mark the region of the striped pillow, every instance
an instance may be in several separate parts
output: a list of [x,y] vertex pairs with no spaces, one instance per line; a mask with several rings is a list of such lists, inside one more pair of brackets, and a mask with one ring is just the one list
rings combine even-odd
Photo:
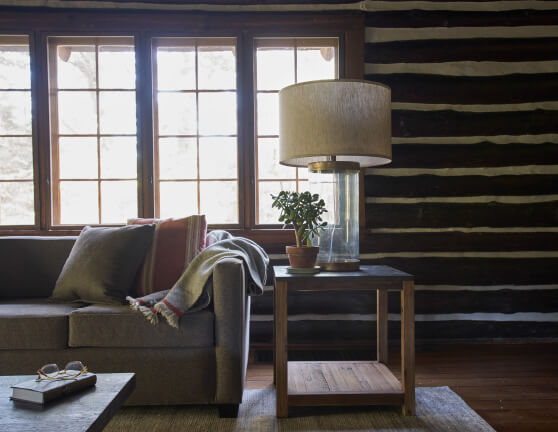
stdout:
[[170,289],[182,274],[184,270],[197,254],[205,248],[207,228],[205,215],[194,215],[180,219],[128,219],[128,225],[149,224],[155,223],[156,227],[151,248],[147,253],[144,262],[137,275],[135,287],[137,298],[155,292]]

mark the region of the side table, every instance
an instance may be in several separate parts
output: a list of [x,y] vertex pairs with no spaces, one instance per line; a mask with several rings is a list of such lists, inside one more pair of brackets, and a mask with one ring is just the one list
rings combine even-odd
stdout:
[[[415,360],[414,337],[414,287],[413,276],[387,266],[363,266],[357,272],[322,272],[314,275],[288,274],[286,266],[274,266],[275,277],[274,300],[274,374],[276,389],[276,417],[288,417],[288,406],[382,405],[401,405],[403,415],[415,415],[415,379],[414,364]],[[288,293],[294,291],[328,291],[351,292],[350,291],[377,290],[377,361],[287,361],[287,325],[288,321],[287,300]],[[388,298],[387,294],[389,290],[401,291],[401,382],[397,380],[385,364],[388,357]]]

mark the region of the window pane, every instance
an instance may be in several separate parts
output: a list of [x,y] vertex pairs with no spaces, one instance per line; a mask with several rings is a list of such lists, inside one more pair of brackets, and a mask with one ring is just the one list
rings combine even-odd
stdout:
[[97,140],[95,137],[60,137],[59,143],[60,179],[94,179],[98,177]]
[[294,181],[278,182],[272,181],[258,182],[258,223],[263,224],[278,224],[279,210],[272,207],[272,201],[271,194],[276,195],[283,190],[292,191],[296,191],[296,182]]
[[0,91],[0,135],[31,135],[31,96],[29,91],[20,91],[16,92]]
[[134,48],[130,46],[105,46],[101,45],[99,48],[99,88],[104,89],[135,89],[135,57]]
[[33,179],[33,166],[32,143],[31,137],[0,137],[0,180],[18,180]]
[[80,89],[95,88],[96,84],[95,45],[85,46],[71,46],[65,45],[63,46],[58,46],[57,55],[57,85],[59,89]]
[[200,46],[198,49],[198,66],[199,70],[198,83],[198,89],[236,89],[236,68],[234,51],[234,47],[230,46],[222,47],[206,47]]
[[198,214],[197,201],[197,183],[192,181],[190,182],[160,182],[160,217],[163,218],[173,217],[175,218],[189,216],[194,214]]
[[98,186],[96,181],[81,181],[77,182],[67,181],[60,181],[60,224],[94,224],[99,223],[98,208]]
[[258,138],[258,178],[263,179],[296,179],[296,168],[285,166],[279,164],[279,147],[278,138]]
[[30,89],[30,59],[28,46],[24,45],[0,46],[0,89]]
[[236,93],[230,92],[219,92],[217,93],[200,93],[199,96],[200,135],[237,135],[237,118]]
[[34,218],[34,203],[33,182],[0,182],[0,225],[31,225],[35,223]]
[[159,179],[192,179],[197,178],[197,146],[195,138],[161,138],[159,141]]
[[157,86],[158,90],[192,90],[196,88],[195,63],[195,52],[194,47],[157,47]]
[[137,181],[101,181],[101,223],[106,224],[112,223],[117,224],[125,224],[127,219],[137,217]]
[[96,96],[93,91],[73,91],[75,92],[60,91],[58,94],[58,106],[59,128],[59,133],[64,134],[97,134],[97,121]]
[[224,138],[200,138],[200,146],[199,144],[200,158],[199,164],[200,168],[200,177],[207,179],[235,179],[238,177],[237,168],[237,142],[236,138]]
[[[101,168],[101,178],[137,178],[137,141],[135,137],[101,137],[100,142]],[[104,215],[104,206],[102,209]]]
[[258,135],[279,135],[279,120],[278,93],[272,93],[270,94],[262,93],[257,94],[257,121]]
[[238,194],[236,181],[202,181],[200,184],[200,213],[205,214],[208,224],[229,224],[238,222]]
[[297,48],[297,81],[300,82],[327,79],[336,79],[336,72],[335,49],[332,47],[322,47],[320,48]]
[[158,93],[158,100],[159,135],[195,135],[197,131],[196,100],[195,94],[191,93]]
[[294,48],[257,48],[257,90],[279,90],[284,87],[295,83],[294,66]]
[[100,134],[136,134],[136,115],[135,92],[131,91],[117,92],[108,92],[104,91],[99,93],[100,103]]

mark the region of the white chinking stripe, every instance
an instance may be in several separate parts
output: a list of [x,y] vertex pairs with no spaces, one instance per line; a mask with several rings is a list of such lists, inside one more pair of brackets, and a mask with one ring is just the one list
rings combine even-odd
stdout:
[[436,169],[418,168],[367,168],[365,172],[367,175],[384,176],[395,176],[399,177],[406,176],[429,175],[438,176],[490,176],[513,175],[527,175],[544,174],[549,175],[558,174],[558,165],[527,165],[523,166],[493,167],[467,168],[440,168]]
[[428,63],[391,63],[387,64],[365,63],[365,74],[420,74],[454,76],[476,76],[483,77],[520,74],[555,73],[558,69],[558,61],[554,60],[550,61],[514,62],[480,61],[463,61]]
[[372,234],[377,233],[393,234],[404,233],[440,233],[447,232],[470,233],[535,233],[539,232],[553,233],[558,232],[558,227],[504,227],[500,228],[490,227],[449,227],[429,228],[412,227],[408,228],[368,228],[367,232]]
[[485,38],[535,38],[558,37],[558,26],[552,26],[529,26],[507,27],[502,26],[482,27],[435,27],[413,28],[393,28],[367,27],[365,30],[365,43],[378,43],[417,40],[433,40],[456,39]]
[[[506,322],[558,322],[558,312],[550,312],[546,313],[538,312],[520,312],[507,314],[501,313],[489,313],[478,312],[474,313],[459,313],[437,314],[415,314],[415,321],[419,322],[446,321],[483,321]],[[294,314],[288,316],[288,322],[301,321],[376,321],[376,314]],[[250,322],[273,322],[273,314],[251,314]],[[389,313],[387,318],[391,321],[400,321],[400,314]]]
[[546,110],[558,110],[558,101],[545,101],[543,102],[536,102],[509,104],[439,104],[417,103],[393,102],[391,105],[392,109],[397,110],[424,111],[429,111],[450,110],[460,112],[472,112],[476,113],[487,112],[503,112],[526,111],[539,109]]
[[[516,259],[525,258],[529,259],[552,258],[558,258],[558,251],[502,251],[480,252],[475,251],[455,252],[445,252],[438,251],[434,252],[392,252],[370,253],[360,253],[360,259],[404,258],[501,258]],[[289,257],[285,254],[269,254],[270,260],[285,260]]]
[[182,4],[163,4],[154,0],[150,3],[131,2],[127,3],[115,2],[82,1],[42,0],[0,0],[0,5],[11,6],[45,7],[62,8],[92,8],[174,10],[227,11],[310,11],[333,10],[359,10],[368,12],[417,10],[481,11],[530,10],[552,10],[558,8],[558,1],[542,1],[530,0],[471,2],[404,1],[399,2],[370,0],[358,1],[347,4],[299,4],[243,5]]
[[537,135],[508,135],[486,136],[473,136],[451,137],[407,137],[409,138],[396,137],[392,138],[392,145],[409,144],[432,144],[449,145],[478,144],[486,143],[503,145],[510,144],[540,144],[547,143],[558,144],[558,134],[539,134]]
[[[455,285],[424,285],[418,284],[414,286],[416,291],[464,291],[487,292],[500,291],[504,290],[521,291],[553,290],[558,290],[558,284],[526,285],[495,285],[485,286]],[[274,289],[272,285],[264,287],[264,292],[272,293]]]
[[392,252],[370,253],[360,253],[360,259],[404,258],[477,258],[522,259],[558,258],[558,251],[502,251],[480,252],[475,251],[455,252],[437,252]]
[[536,195],[534,196],[481,196],[453,197],[420,197],[412,198],[390,197],[367,197],[365,201],[367,203],[384,204],[403,204],[426,203],[492,203],[515,204],[537,203],[558,201],[558,195]]

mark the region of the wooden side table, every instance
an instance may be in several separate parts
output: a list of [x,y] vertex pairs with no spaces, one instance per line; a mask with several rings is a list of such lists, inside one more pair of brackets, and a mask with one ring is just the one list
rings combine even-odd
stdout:
[[[401,405],[403,415],[415,415],[414,287],[413,276],[387,266],[361,266],[360,271],[350,272],[323,272],[313,275],[288,274],[285,266],[275,266],[274,313],[274,374],[276,389],[276,417],[288,417],[288,406],[384,405]],[[348,291],[377,290],[377,361],[314,361],[296,362],[287,360],[287,294],[293,291]],[[387,294],[389,290],[401,291],[401,382],[397,380],[385,364],[388,357],[388,298]]]

